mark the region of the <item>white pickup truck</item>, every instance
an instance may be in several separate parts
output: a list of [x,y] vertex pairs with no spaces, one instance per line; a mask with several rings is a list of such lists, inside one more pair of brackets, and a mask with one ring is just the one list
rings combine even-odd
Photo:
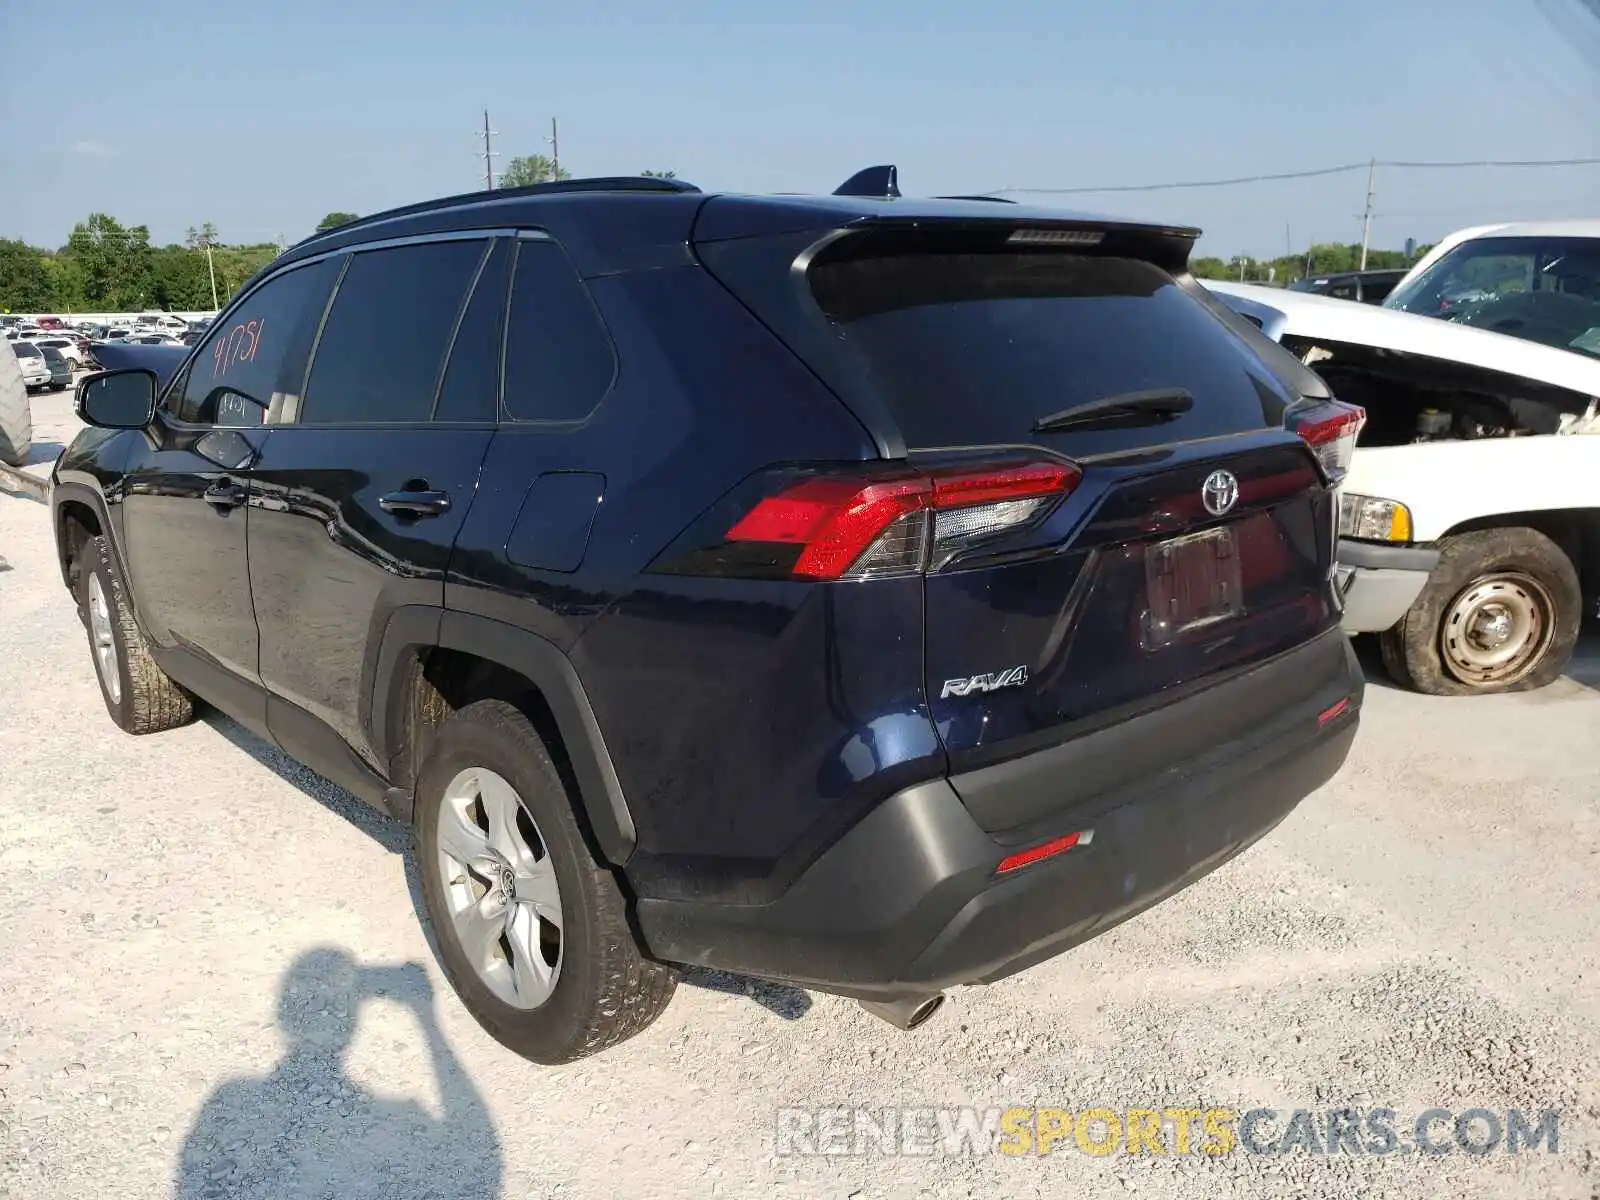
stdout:
[[1380,634],[1385,665],[1396,681],[1425,692],[1453,695],[1538,688],[1558,677],[1569,663],[1583,619],[1600,597],[1600,220],[1481,228],[1453,235],[1420,262],[1381,307],[1263,287],[1207,282],[1221,300],[1321,375],[1339,399],[1364,406],[1368,417],[1342,491],[1338,567],[1348,632]]

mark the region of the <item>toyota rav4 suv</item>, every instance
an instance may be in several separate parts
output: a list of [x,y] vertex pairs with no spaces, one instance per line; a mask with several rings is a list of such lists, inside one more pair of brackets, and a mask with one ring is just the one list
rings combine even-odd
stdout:
[[188,722],[201,699],[415,830],[424,899],[446,975],[486,1030],[531,1060],[561,1062],[637,1034],[666,1006],[683,965],[696,964],[850,996],[904,1029],[928,1017],[948,986],[997,980],[1095,936],[1197,879],[1254,841],[1340,768],[1356,731],[1362,688],[1332,587],[1336,483],[1362,419],[1298,362],[1198,287],[1185,266],[1197,232],[968,199],[908,200],[878,168],[827,197],[712,195],[660,178],[574,181],[439,200],[369,217],[299,243],[247,284],[176,371],[113,370],[86,379],[77,398],[87,429],[57,462],[51,500],[63,574],[81,612],[106,706],[121,729],[146,734]]

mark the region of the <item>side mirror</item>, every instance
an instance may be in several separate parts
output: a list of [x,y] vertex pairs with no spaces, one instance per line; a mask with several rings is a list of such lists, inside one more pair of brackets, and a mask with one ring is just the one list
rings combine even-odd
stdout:
[[79,383],[76,394],[75,410],[80,419],[92,425],[109,429],[139,429],[148,426],[154,418],[158,381],[155,372],[146,369],[131,368],[96,373],[87,377]]

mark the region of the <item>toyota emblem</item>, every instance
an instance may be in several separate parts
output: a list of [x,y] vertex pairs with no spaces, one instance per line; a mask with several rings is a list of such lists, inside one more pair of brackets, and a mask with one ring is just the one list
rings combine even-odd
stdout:
[[1230,511],[1237,501],[1239,492],[1237,478],[1229,471],[1221,469],[1212,472],[1205,480],[1201,490],[1203,503],[1207,511],[1216,516],[1221,516]]

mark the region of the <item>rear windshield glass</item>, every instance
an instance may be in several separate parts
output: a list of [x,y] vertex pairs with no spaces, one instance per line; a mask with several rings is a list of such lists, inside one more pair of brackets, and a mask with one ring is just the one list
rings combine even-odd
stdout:
[[[846,346],[851,346],[910,446],[927,447],[1035,441],[1081,454],[1251,430],[1278,423],[1288,395],[1246,346],[1160,268],[1140,259],[1055,252],[1007,253],[899,253],[815,263],[808,273],[814,296]],[[1168,424],[1133,423],[1123,428],[1034,433],[1036,420],[1070,407],[1127,393],[1176,388],[1194,397],[1193,410]]]

